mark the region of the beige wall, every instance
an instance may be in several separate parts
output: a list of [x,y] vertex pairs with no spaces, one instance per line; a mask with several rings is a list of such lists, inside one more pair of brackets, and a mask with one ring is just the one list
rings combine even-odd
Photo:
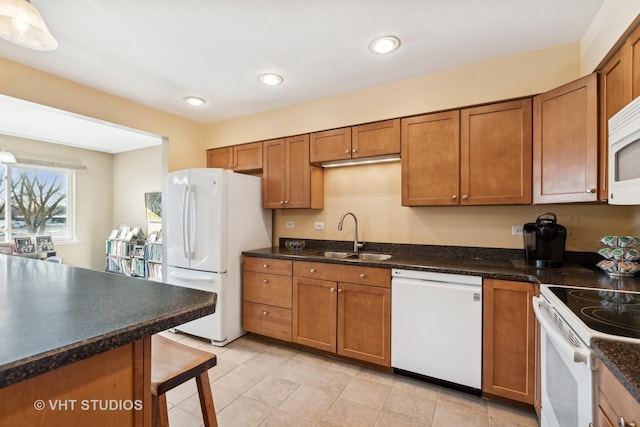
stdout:
[[[163,155],[165,151],[165,146],[159,146],[149,148],[120,153],[113,156],[113,193],[114,197],[113,210],[113,227],[117,228],[121,223],[134,227],[140,227],[147,235],[149,227],[146,218],[146,213],[144,197],[144,193],[151,192],[161,192],[163,188],[163,183],[167,173]],[[159,228],[154,224],[150,224],[153,229]]]
[[55,248],[58,255],[63,257],[63,262],[76,266],[100,270],[104,270],[104,240],[111,229],[113,220],[112,210],[113,192],[112,176],[113,170],[113,155],[95,151],[3,135],[2,140],[6,142],[7,149],[17,157],[31,159],[83,165],[87,168],[86,172],[78,171],[75,178],[76,190],[76,243],[56,244]]
[[621,37],[629,26],[635,21],[640,13],[640,1],[614,0],[606,0],[581,40],[581,53],[582,63],[581,67],[583,76],[595,70],[611,49]]

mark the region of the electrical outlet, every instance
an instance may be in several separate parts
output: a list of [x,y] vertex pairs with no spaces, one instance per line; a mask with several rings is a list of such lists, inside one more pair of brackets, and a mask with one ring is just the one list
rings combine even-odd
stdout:
[[317,230],[324,230],[325,226],[324,222],[321,222],[319,221],[314,223],[314,229]]
[[286,221],[285,226],[287,228],[294,228],[295,224],[294,221]]
[[523,226],[519,225],[515,225],[513,226],[512,227],[512,236],[522,236],[523,230]]

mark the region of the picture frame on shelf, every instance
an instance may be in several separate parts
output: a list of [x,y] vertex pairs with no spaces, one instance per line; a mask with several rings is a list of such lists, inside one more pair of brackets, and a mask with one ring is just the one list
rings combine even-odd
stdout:
[[54,249],[54,244],[51,236],[37,236],[36,239],[37,248],[39,252],[44,252],[53,251]]
[[162,192],[145,192],[145,198],[146,218],[148,222],[162,222],[162,209],[161,200]]
[[157,231],[153,231],[149,233],[148,240],[150,242],[156,242],[158,238],[158,233]]
[[32,242],[31,237],[15,237],[14,240],[16,251],[18,253],[26,253],[21,250],[23,247],[28,245],[32,245]]
[[18,246],[17,252],[20,254],[27,254],[34,253],[36,252],[35,247],[35,245],[31,243],[32,244],[24,244],[19,247]]
[[14,253],[15,253],[15,246],[11,243],[0,243],[0,254],[3,254],[10,255]]

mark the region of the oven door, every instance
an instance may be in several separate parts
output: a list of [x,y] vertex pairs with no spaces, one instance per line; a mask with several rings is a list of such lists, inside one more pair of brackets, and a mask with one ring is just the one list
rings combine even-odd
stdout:
[[540,324],[541,362],[541,426],[560,427],[588,427],[594,422],[595,417],[597,390],[597,376],[595,358],[591,351],[570,328],[554,308],[542,297],[533,297],[533,303],[534,311]]

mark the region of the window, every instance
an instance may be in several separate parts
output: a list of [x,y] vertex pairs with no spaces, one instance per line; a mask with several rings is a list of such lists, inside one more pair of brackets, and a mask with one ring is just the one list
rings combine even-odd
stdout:
[[21,164],[12,164],[8,165],[0,164],[0,228],[0,241],[11,242],[16,237],[51,235],[54,241],[69,240],[74,239],[74,199],[73,195],[74,183],[74,171],[69,169]]

